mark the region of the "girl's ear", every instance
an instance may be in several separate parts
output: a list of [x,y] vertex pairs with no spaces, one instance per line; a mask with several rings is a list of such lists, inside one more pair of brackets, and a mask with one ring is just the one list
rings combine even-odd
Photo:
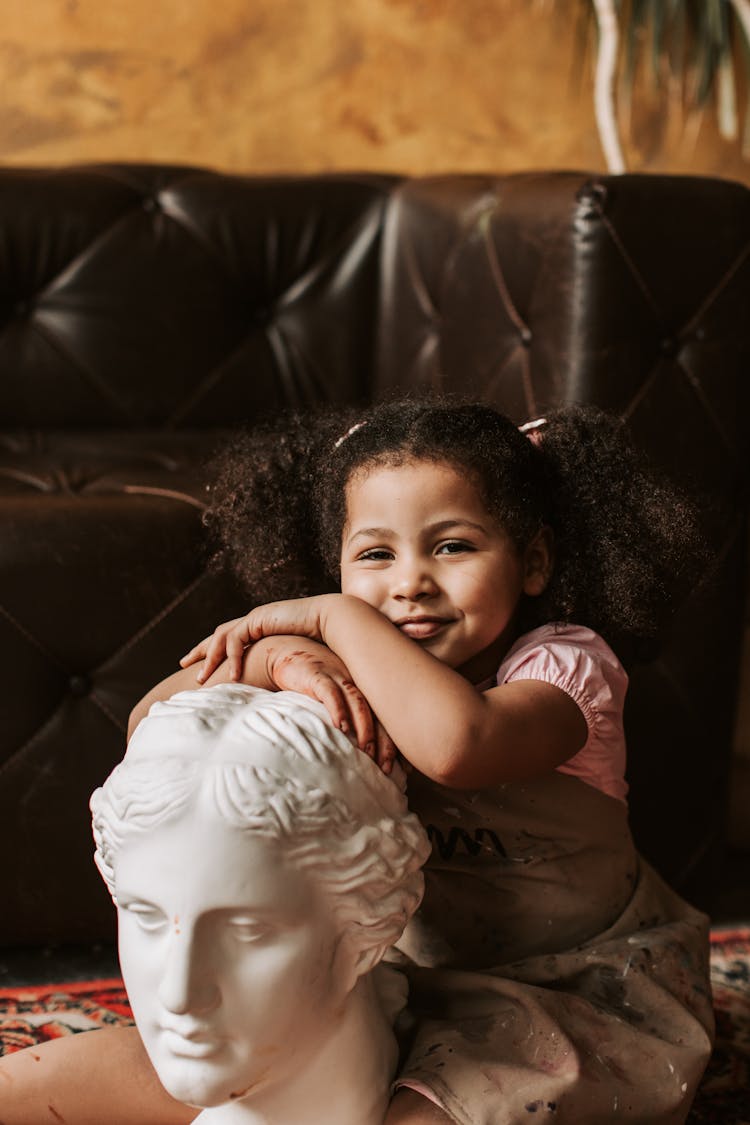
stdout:
[[523,592],[531,596],[539,596],[545,590],[551,576],[554,563],[554,541],[551,529],[544,525],[533,538],[524,551],[524,579]]

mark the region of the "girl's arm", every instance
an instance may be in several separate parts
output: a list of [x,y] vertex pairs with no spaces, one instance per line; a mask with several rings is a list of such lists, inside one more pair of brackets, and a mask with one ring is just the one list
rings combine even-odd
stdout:
[[[178,692],[216,684],[237,681],[270,690],[288,690],[297,691],[321,702],[326,708],[334,724],[345,733],[352,735],[360,749],[376,760],[385,773],[390,773],[396,756],[395,746],[383,728],[375,722],[372,712],[363,693],[357,687],[343,661],[323,644],[305,637],[272,635],[242,652],[240,661],[231,666],[223,662],[209,677],[197,676],[189,658],[182,659],[183,668],[158,684],[138,703],[131,714],[128,727],[128,738],[154,702],[167,699]],[[237,622],[231,622],[217,630],[217,635],[226,634]]]
[[228,630],[205,642],[187,655],[191,659],[205,658],[203,672],[209,676],[226,656],[228,678],[235,678],[246,646],[275,633],[294,633],[322,640],[345,664],[354,680],[406,759],[419,770],[442,785],[460,788],[481,788],[542,775],[571,758],[585,743],[589,729],[577,704],[557,686],[535,680],[518,681],[481,692],[451,668],[434,658],[366,602],[352,596],[333,594],[260,606]]
[[200,1110],[174,1101],[162,1086],[149,1060],[135,1027],[113,1027],[63,1037],[5,1055],[0,1060],[0,1104],[3,1125],[55,1125],[60,1122],[73,1125],[190,1125]]

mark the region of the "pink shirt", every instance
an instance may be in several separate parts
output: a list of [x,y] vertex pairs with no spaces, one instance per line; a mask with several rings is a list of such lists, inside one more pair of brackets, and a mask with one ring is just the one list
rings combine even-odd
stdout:
[[623,726],[623,706],[628,683],[627,674],[613,652],[598,634],[589,629],[575,625],[549,624],[523,635],[509,650],[497,673],[497,684],[520,680],[543,680],[565,691],[580,708],[588,727],[588,737],[584,747],[575,755],[557,769],[572,775],[613,797],[625,801],[628,788],[625,780],[626,748]]

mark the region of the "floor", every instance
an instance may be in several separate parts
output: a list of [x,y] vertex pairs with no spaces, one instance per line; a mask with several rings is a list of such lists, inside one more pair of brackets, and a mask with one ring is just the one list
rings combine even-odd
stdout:
[[750,851],[729,852],[711,913],[712,921],[718,925],[728,925],[738,921],[750,926]]
[[16,949],[0,950],[0,989],[16,987],[22,985],[63,983],[77,980],[104,979],[119,976],[119,967],[115,945],[96,944],[91,946],[59,947],[28,949]]

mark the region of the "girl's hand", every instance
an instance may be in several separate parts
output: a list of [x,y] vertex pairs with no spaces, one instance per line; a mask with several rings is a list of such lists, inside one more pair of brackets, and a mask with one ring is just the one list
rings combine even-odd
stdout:
[[379,721],[375,718],[375,749],[374,760],[385,775],[391,774],[399,756],[398,749],[388,733]]
[[[192,665],[205,660],[210,646],[219,646],[221,638],[225,638],[227,634],[241,622],[244,618],[236,618],[219,625],[210,636],[205,638],[191,649],[188,653],[179,660],[181,668],[187,668]],[[199,682],[203,683],[208,677],[205,673],[205,663],[203,668],[199,670],[196,677]],[[212,672],[226,657],[226,653],[211,669]],[[234,681],[239,680],[239,675],[231,675],[230,679]]]
[[323,645],[305,638],[289,636],[269,638],[262,646],[267,678],[279,689],[300,692],[323,704],[335,726],[348,736],[354,734],[358,747],[371,757],[376,758],[377,739],[375,718],[365,698],[353,682],[344,663]]
[[314,640],[322,639],[320,625],[321,615],[331,600],[341,597],[334,594],[269,603],[255,608],[247,615],[219,625],[211,636],[204,639],[179,661],[183,668],[200,661],[204,661],[197,675],[198,682],[204,683],[225,659],[229,664],[229,677],[231,681],[240,681],[244,649],[251,643],[265,636],[280,635],[304,636]]
[[[248,615],[220,625],[212,635],[193,648],[180,662],[183,668],[205,661],[196,678],[203,684],[225,660],[230,680],[272,684],[279,689],[297,691],[321,702],[326,708],[334,724],[346,734],[353,734],[359,748],[372,757],[386,775],[391,773],[397,756],[397,750],[389,735],[375,717],[366,699],[354,683],[343,661],[324,645],[301,635],[279,636],[272,625],[284,619],[298,626],[317,630],[316,607],[308,604],[317,599],[301,599],[297,602],[274,603]],[[247,679],[248,632],[255,629],[268,630],[267,640],[253,649],[254,657],[262,666],[263,676],[260,682],[252,675]],[[228,648],[239,641],[239,663],[230,662]]]
[[375,717],[364,696],[353,682],[343,662],[323,645],[305,638],[291,637],[270,638],[266,666],[269,677],[280,690],[296,691],[315,699],[324,705],[334,724],[345,734],[355,733],[357,746],[377,763],[386,776],[391,773],[396,759],[397,750],[389,735]]

